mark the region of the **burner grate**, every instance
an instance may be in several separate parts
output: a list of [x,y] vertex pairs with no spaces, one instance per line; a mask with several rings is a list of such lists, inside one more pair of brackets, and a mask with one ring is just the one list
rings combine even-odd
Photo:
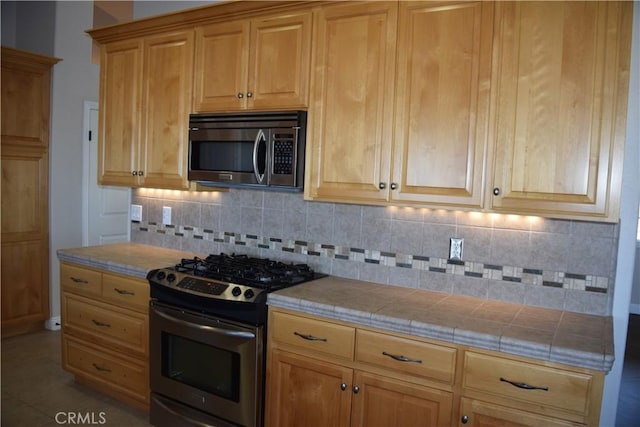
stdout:
[[207,278],[257,287],[264,289],[273,290],[311,280],[317,277],[308,265],[302,264],[287,263],[235,254],[229,255],[222,253],[218,255],[209,255],[204,259],[197,257],[189,259],[182,259],[180,263],[175,266],[176,271]]

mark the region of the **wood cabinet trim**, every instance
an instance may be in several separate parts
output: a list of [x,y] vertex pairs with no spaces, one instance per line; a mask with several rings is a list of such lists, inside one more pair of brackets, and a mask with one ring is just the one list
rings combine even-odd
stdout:
[[91,37],[100,43],[106,43],[136,37],[141,37],[169,31],[175,31],[189,29],[199,25],[205,25],[211,23],[258,17],[264,15],[284,13],[310,9],[331,2],[323,1],[260,1],[233,0],[166,14],[108,26],[86,30]]

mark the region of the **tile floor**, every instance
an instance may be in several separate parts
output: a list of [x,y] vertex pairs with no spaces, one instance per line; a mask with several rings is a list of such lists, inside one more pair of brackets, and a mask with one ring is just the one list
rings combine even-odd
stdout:
[[[1,375],[0,380],[1,388],[1,427],[50,427],[61,425],[65,420],[67,425],[72,424],[67,418],[69,413],[80,414],[84,417],[93,415],[96,424],[112,427],[127,427],[150,426],[146,414],[131,408],[74,382],[72,375],[62,370],[60,363],[60,332],[43,331],[36,333],[1,340]],[[617,418],[617,427],[637,426],[640,418],[640,315],[631,315]]]
[[[60,425],[85,424],[91,424],[115,427],[126,427],[149,426],[146,414],[118,402],[74,382],[73,376],[61,369],[60,332],[44,331],[1,340],[1,349],[1,403],[0,410],[2,427],[50,427]],[[78,423],[78,414],[88,422]]]

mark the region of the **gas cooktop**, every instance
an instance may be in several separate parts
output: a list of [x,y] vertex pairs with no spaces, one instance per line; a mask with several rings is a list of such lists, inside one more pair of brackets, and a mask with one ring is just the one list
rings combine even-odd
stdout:
[[163,290],[170,290],[178,300],[181,293],[189,295],[191,299],[198,298],[202,300],[201,305],[211,304],[206,299],[239,303],[247,303],[262,304],[266,303],[266,293],[327,276],[326,275],[315,272],[306,264],[287,263],[266,259],[250,257],[246,255],[224,254],[210,255],[203,259],[198,257],[187,259],[183,259],[175,266],[153,270],[148,273],[147,278],[150,284],[152,297]]

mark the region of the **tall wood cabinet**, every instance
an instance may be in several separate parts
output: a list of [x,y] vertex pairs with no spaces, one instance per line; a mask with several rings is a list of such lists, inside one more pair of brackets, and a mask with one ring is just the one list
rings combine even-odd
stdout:
[[188,116],[191,106],[194,34],[191,30],[107,43],[102,46],[101,59],[99,141],[99,183],[103,185],[118,185],[178,189],[187,189]]
[[574,214],[597,219],[617,220],[620,193],[627,99],[632,2],[573,2],[497,2],[494,90],[496,101],[491,133],[495,142],[493,174],[488,197],[491,210],[539,214]]
[[44,328],[44,322],[49,316],[49,228],[48,201],[49,195],[48,162],[50,113],[51,69],[58,59],[9,48],[2,46],[1,55],[1,195],[1,239],[2,243],[1,270],[1,330],[4,337]]
[[228,22],[220,22],[196,28],[196,63],[194,77],[194,91],[193,112],[234,111],[248,109],[295,109],[306,108],[308,92],[310,59],[311,29],[311,11],[303,11]]

